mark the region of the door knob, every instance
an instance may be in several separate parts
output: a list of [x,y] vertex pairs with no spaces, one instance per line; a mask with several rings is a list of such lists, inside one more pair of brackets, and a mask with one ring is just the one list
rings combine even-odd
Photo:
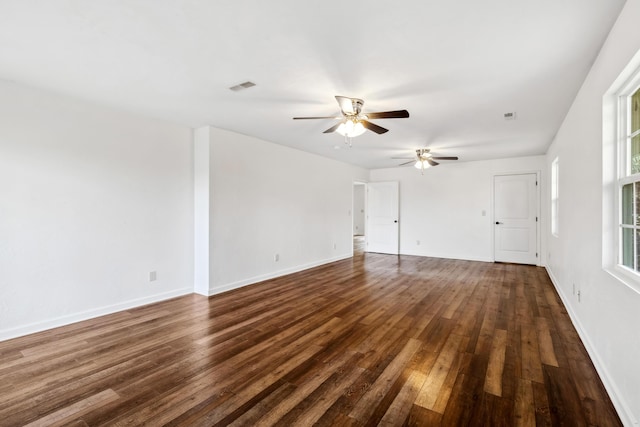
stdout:
[[394,220],[394,223],[398,223],[398,220]]
[[498,225],[502,224],[502,222],[500,222],[496,221],[495,224]]

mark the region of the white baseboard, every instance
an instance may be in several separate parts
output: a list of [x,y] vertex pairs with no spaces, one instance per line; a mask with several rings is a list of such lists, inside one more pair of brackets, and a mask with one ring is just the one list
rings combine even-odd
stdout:
[[494,262],[493,258],[479,257],[460,254],[439,254],[423,253],[408,251],[401,251],[401,255],[405,255],[436,258],[448,259],[484,262]]
[[120,303],[71,314],[29,324],[14,328],[0,330],[0,341],[11,339],[46,330],[90,319],[124,310],[130,309],[144,305],[161,301],[188,294],[193,292],[193,288],[184,288],[131,300]]
[[221,285],[209,288],[209,296],[236,289],[245,286],[271,279],[294,273],[322,265],[350,258],[354,255],[350,253],[341,255],[331,258],[300,265],[281,270],[260,275]]
[[588,353],[619,416],[624,426],[636,426],[640,424],[635,419],[631,411],[623,399],[620,398],[621,394],[613,381],[612,381],[605,364],[601,360],[585,329],[584,329],[569,300],[564,293],[552,271],[549,267],[545,267],[548,274],[568,313],[573,325],[578,333]]
[[[0,329],[0,341],[11,339],[74,323],[152,303],[158,302],[172,298],[192,293],[194,292],[193,288],[184,288],[181,289],[127,301],[120,303],[88,310],[21,326],[14,328],[4,329]],[[210,288],[208,295],[213,295],[262,281],[286,275],[322,265],[352,257],[353,253],[348,253],[331,258],[300,265],[277,271]]]

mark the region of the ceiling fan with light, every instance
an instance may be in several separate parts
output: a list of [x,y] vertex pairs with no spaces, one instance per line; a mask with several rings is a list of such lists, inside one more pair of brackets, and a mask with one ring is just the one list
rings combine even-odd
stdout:
[[[458,156],[435,156],[431,153],[429,148],[424,148],[420,149],[416,149],[416,156],[412,158],[408,161],[400,164],[399,166],[409,165],[413,163],[415,168],[420,169],[424,174],[424,170],[432,166],[437,166],[439,163],[435,160],[458,160]],[[394,159],[410,159],[407,157],[402,158],[394,157]]]
[[367,129],[381,135],[389,130],[368,121],[372,119],[403,118],[408,118],[410,113],[406,110],[401,110],[381,112],[362,113],[362,107],[364,103],[362,99],[339,96],[335,96],[341,110],[341,116],[309,117],[294,117],[293,120],[314,119],[332,119],[341,120],[340,122],[326,130],[322,133],[329,133],[336,132],[344,136],[350,144],[350,138],[363,134]]

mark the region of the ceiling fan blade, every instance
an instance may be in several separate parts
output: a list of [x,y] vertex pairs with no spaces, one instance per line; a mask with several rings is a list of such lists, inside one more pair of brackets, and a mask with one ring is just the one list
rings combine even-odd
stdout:
[[360,99],[356,98],[352,98],[341,96],[335,96],[338,103],[343,114],[348,115],[356,115],[360,113],[361,108],[364,103],[364,101]]
[[342,117],[338,116],[317,116],[315,117],[294,117],[293,120],[316,119],[342,119]]
[[432,166],[436,166],[440,163],[434,161],[434,160],[431,159],[433,158],[426,158],[425,160]]
[[414,159],[416,157],[391,157],[391,159],[402,160]]
[[417,160],[414,159],[410,160],[410,161],[399,164],[399,166],[402,166],[415,163],[416,161]]
[[324,133],[331,133],[335,131],[342,123],[343,122],[340,122],[328,129],[323,132]]
[[408,118],[410,113],[406,110],[397,110],[395,111],[378,112],[368,113],[364,114],[370,119],[375,119],[396,118]]
[[388,132],[388,129],[382,127],[365,120],[360,121],[365,128],[370,130],[378,134],[382,134]]
[[458,160],[458,157],[456,156],[445,157],[439,156],[433,156],[432,159],[439,160]]

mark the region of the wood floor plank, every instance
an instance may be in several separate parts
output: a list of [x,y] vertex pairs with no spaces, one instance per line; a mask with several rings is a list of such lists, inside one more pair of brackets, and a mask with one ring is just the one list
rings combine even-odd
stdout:
[[424,408],[417,405],[413,405],[410,412],[408,417],[403,425],[409,427],[436,426],[442,425],[442,414],[437,413]]
[[538,343],[538,339],[535,328],[532,324],[521,324],[522,363],[522,378],[540,383],[544,382],[543,377],[542,366]]
[[561,425],[569,423],[574,423],[577,425],[588,425],[584,417],[585,413],[584,407],[577,393],[575,384],[567,378],[571,371],[549,366],[544,366],[544,372],[545,378],[544,382],[550,407],[551,420],[553,425]]
[[86,411],[96,406],[118,399],[119,395],[112,390],[108,389],[101,392],[62,408],[48,415],[38,419],[26,425],[26,427],[36,427],[45,426],[50,427],[68,424],[69,418],[73,418]]
[[456,355],[441,387],[432,410],[437,413],[444,414],[447,405],[457,378],[462,372],[461,366],[465,361],[465,353],[458,352]]
[[[484,381],[483,379],[473,375],[462,374],[457,377],[455,385],[442,418],[442,426],[450,426],[473,425],[481,425],[478,415],[481,403],[483,393],[482,389]],[[496,418],[503,416],[495,414]]]
[[330,408],[334,407],[333,416],[327,416],[324,423],[327,424],[334,418],[341,418],[346,415],[342,414],[339,409],[340,405],[335,404],[342,398],[347,399],[358,391],[363,389],[363,382],[360,382],[366,372],[356,364],[348,369],[336,373],[312,394],[295,407],[279,421],[278,425],[315,425],[321,418],[329,413]]
[[541,362],[550,366],[559,367],[548,324],[546,319],[542,317],[536,317],[536,328],[540,352]]
[[77,373],[78,377],[56,385],[52,387],[48,385],[41,385],[42,389],[39,393],[33,385],[24,388],[16,387],[16,391],[25,390],[25,394],[14,399],[5,401],[0,412],[0,426],[3,420],[9,423],[14,419],[18,425],[21,419],[31,418],[35,412],[52,412],[68,403],[71,399],[90,395],[107,388],[114,388],[139,375],[147,376],[150,370],[163,361],[163,355],[167,355],[169,349],[164,347],[145,355],[108,368],[96,371],[88,375]]
[[603,385],[599,379],[593,365],[588,361],[584,361],[569,360],[570,373],[573,377],[580,400],[583,402],[585,418],[590,425],[606,426],[610,423],[611,415],[615,410],[610,403],[598,398],[607,391],[602,389]]
[[505,351],[505,358],[503,375],[502,380],[502,392],[503,396],[514,399],[517,393],[518,383],[517,385],[518,380],[522,378],[522,362],[521,349],[522,351],[520,330],[515,324],[510,324],[508,331],[507,332],[507,345]]
[[354,355],[347,353],[343,353],[338,360],[333,361],[336,366],[328,366],[322,369],[313,369],[314,374],[305,381],[299,384],[289,398],[282,400],[268,411],[263,412],[263,416],[259,420],[257,425],[266,426],[274,425],[277,421],[289,412],[324,383],[336,370],[340,370]]
[[514,408],[514,426],[519,427],[531,427],[536,425],[535,411],[535,407],[532,384],[527,380],[517,380],[518,386]]
[[497,396],[502,396],[502,378],[504,367],[507,339],[507,331],[505,330],[496,329],[494,333],[493,341],[488,364],[486,376],[485,375],[484,391]]
[[372,385],[367,392],[357,403],[349,414],[349,417],[353,418],[362,422],[367,422],[377,404],[386,393],[393,383],[401,373],[403,368],[423,344],[421,341],[410,338],[400,352],[384,370]]
[[408,377],[381,419],[378,424],[381,426],[395,426],[402,425],[408,417],[417,396],[426,378],[421,372],[413,370]]
[[530,382],[532,388],[535,407],[535,426],[552,426],[552,421],[551,414],[553,409],[550,405],[549,398],[544,384],[536,382]]
[[[274,409],[282,403],[290,401],[291,397],[296,395],[296,387],[292,384],[284,382],[283,384],[268,395],[251,408],[246,411],[232,422],[228,425],[237,427],[246,426],[264,427],[274,425],[281,415],[281,411]],[[274,414],[278,414],[269,416],[268,414]]]
[[[184,424],[196,426],[228,425],[271,392],[266,392],[279,386],[278,381],[289,372],[319,351],[320,347],[312,345],[303,349],[300,353],[294,355],[271,372],[250,383],[241,389],[234,391],[232,397],[221,402],[212,398],[210,403],[196,411],[187,418]],[[179,413],[172,407],[170,412],[164,414],[157,421],[156,417],[151,418],[152,424],[155,420],[159,426],[175,418],[174,414]]]
[[415,403],[427,409],[433,410],[441,389],[448,375],[459,348],[463,337],[459,335],[451,334],[439,356],[436,363],[427,376],[418,396]]
[[481,425],[527,426],[572,424],[621,426],[615,410],[561,301],[545,271],[539,267],[357,252],[354,257],[209,297],[188,295],[0,343],[0,427],[26,425],[116,426],[120,425],[353,426],[377,425],[438,426]]

